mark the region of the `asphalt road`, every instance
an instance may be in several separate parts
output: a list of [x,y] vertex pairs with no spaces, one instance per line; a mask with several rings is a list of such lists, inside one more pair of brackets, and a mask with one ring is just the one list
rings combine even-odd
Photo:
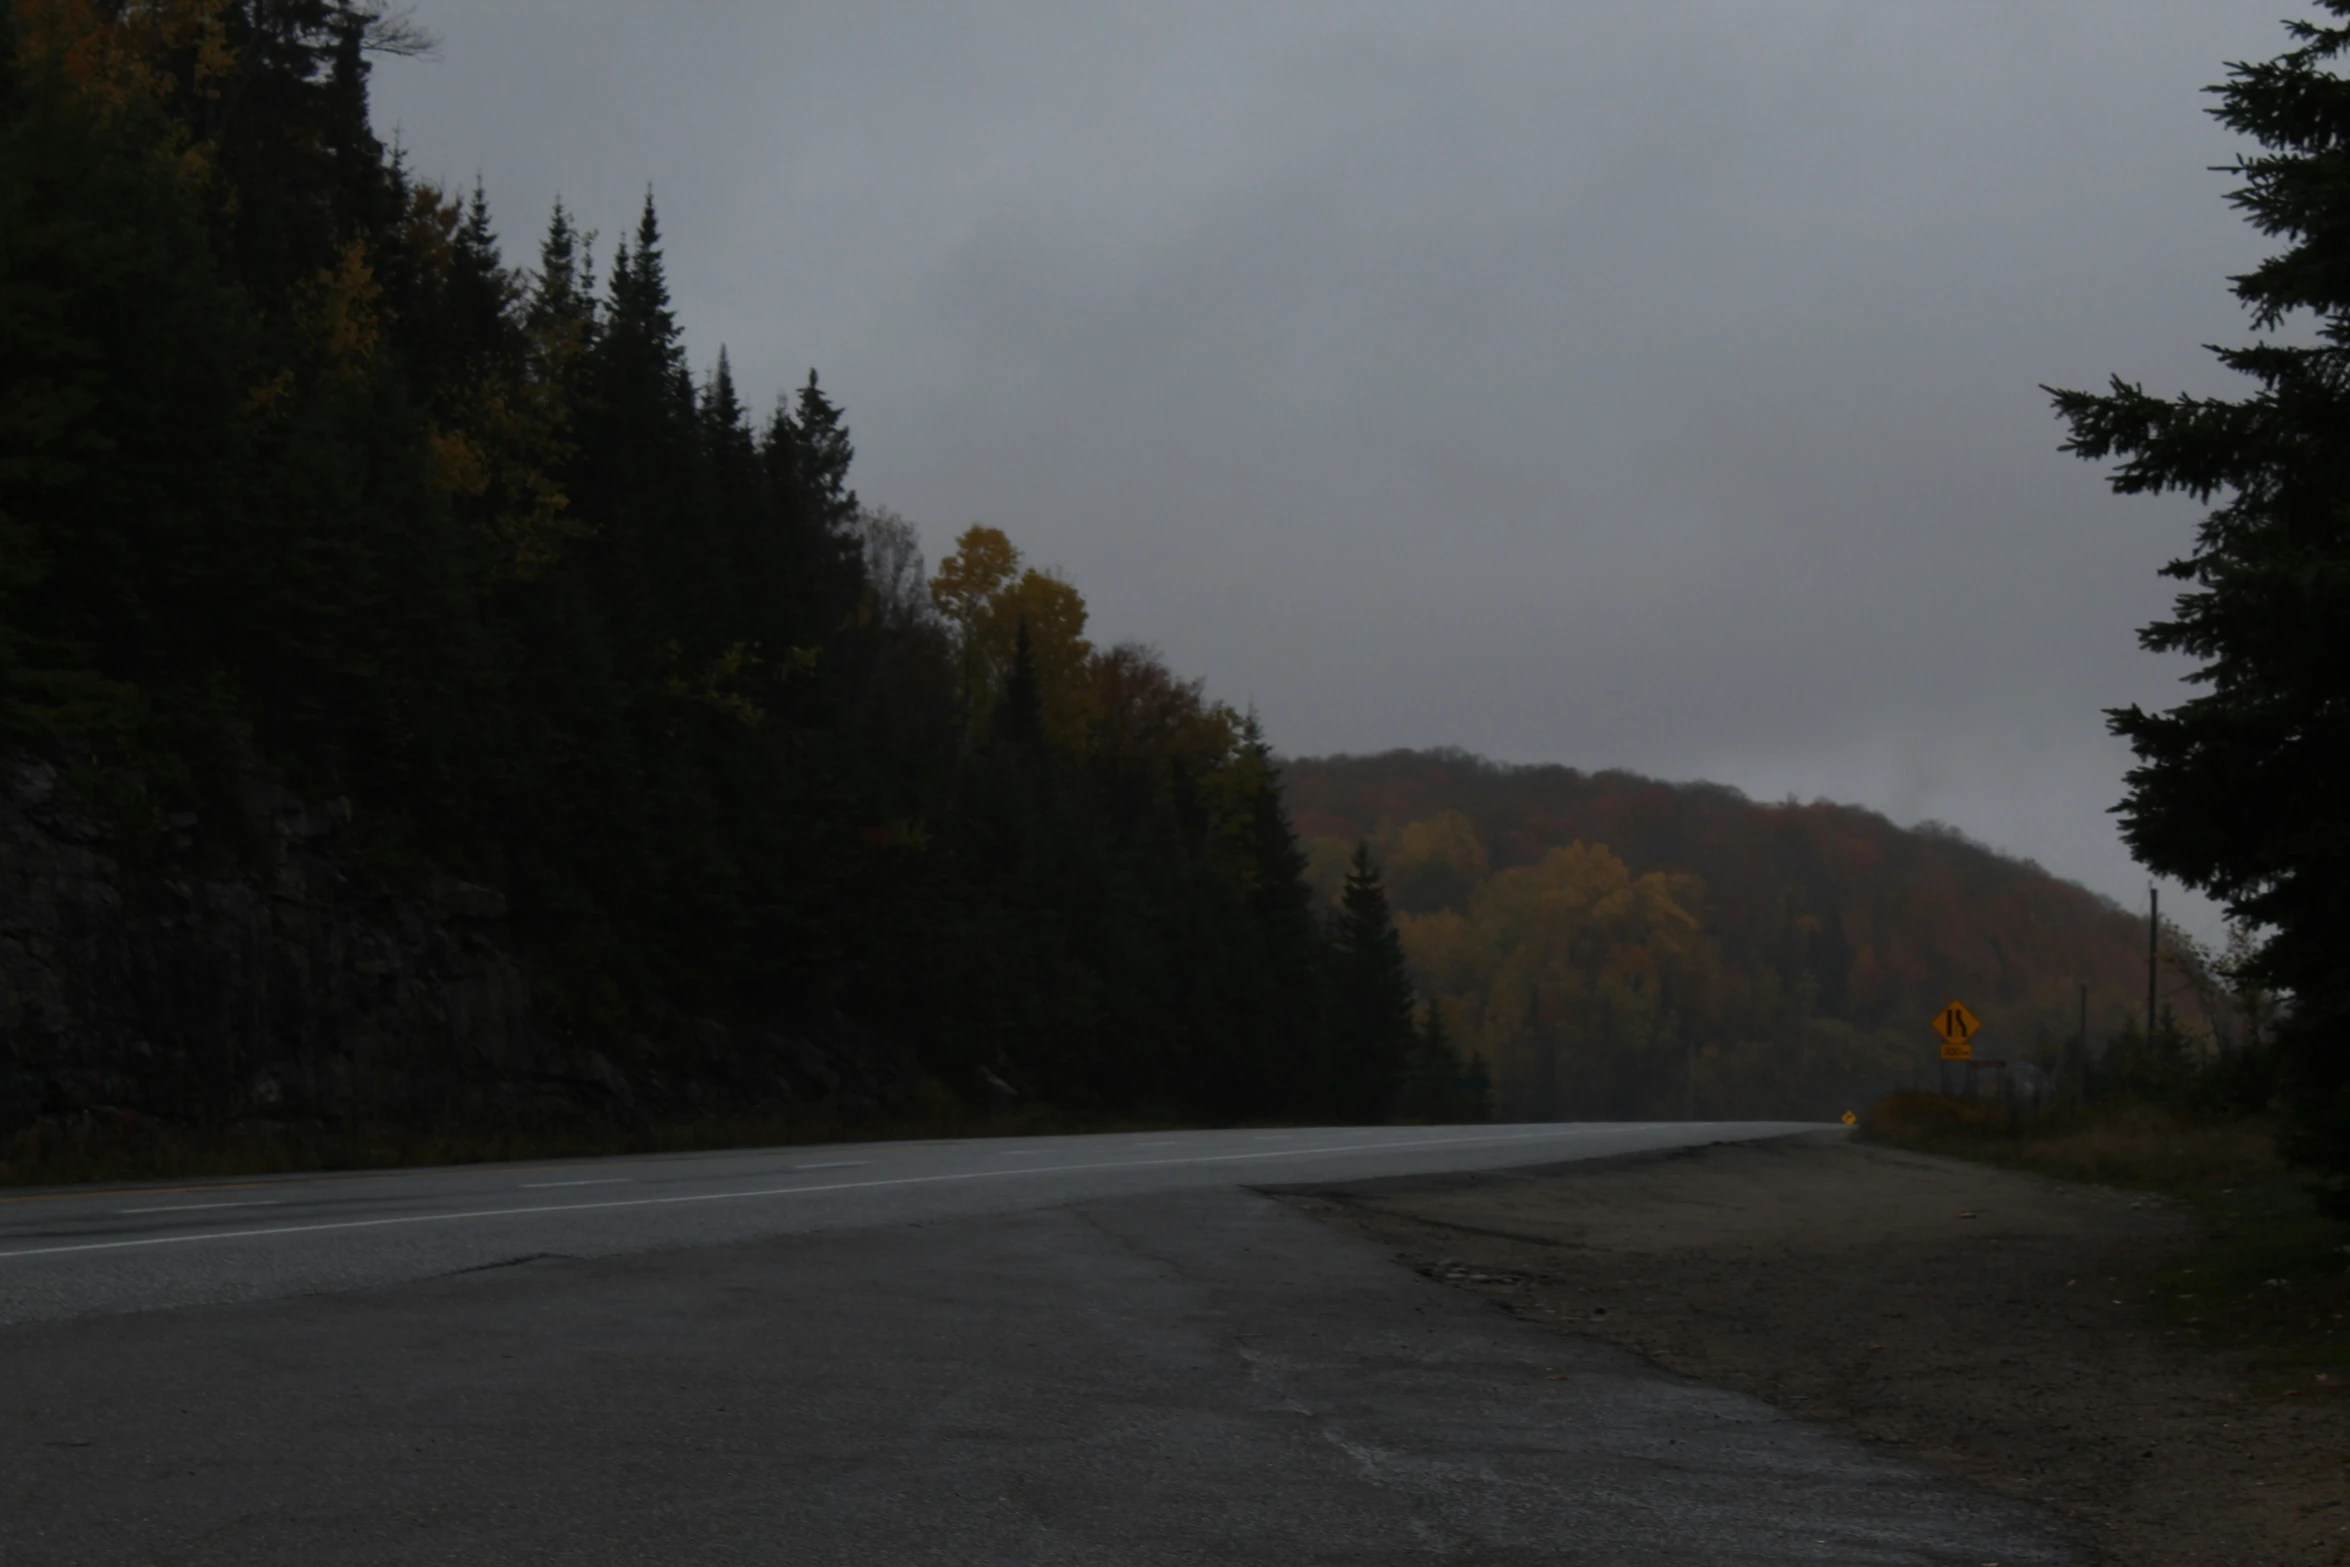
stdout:
[[2041,1516],[1740,1397],[1678,1381],[1617,1350],[1522,1322],[1248,1190],[1455,1169],[1529,1166],[1796,1130],[1707,1124],[1230,1132],[849,1147],[30,1194],[0,1200],[0,1564],[58,1563],[1729,1563],[2060,1563],[2077,1559]]
[[0,1194],[0,1324],[378,1286],[545,1256],[600,1257],[837,1228],[927,1222],[1189,1187],[1276,1183],[1532,1164],[1801,1130],[1786,1123],[1597,1124],[1224,1131],[842,1145],[530,1165],[487,1165],[336,1175]]

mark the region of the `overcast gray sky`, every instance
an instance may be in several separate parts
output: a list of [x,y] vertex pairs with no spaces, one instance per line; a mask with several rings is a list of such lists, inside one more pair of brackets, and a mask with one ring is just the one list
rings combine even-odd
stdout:
[[862,495],[918,522],[935,557],[967,522],[990,521],[1083,588],[1099,640],[1143,639],[1261,716],[1288,754],[1455,744],[1502,759],[1630,769],[1935,818],[2134,903],[2145,885],[2105,817],[2127,761],[2099,709],[2176,699],[2178,670],[2137,651],[2133,631],[2168,601],[2155,569],[2188,541],[2191,506],[2109,497],[2100,472],[2062,454],[2040,384],[2090,385],[2117,371],[2163,391],[2232,389],[2197,345],[2243,335],[2224,281],[2262,249],[2222,202],[2233,142],[2202,112],[2225,60],[2275,55],[2300,0],[1427,0],[1185,0],[1181,4],[536,0],[422,0],[441,57],[378,67],[377,114],[426,178],[486,183],[513,259],[528,259],[555,195],[610,241],[655,188],[679,307],[701,364],[726,344],[741,382],[762,399],[816,365],[850,412]]

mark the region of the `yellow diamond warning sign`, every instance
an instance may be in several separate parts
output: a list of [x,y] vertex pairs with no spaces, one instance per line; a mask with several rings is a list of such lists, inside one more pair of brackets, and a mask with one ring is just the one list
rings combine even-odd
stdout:
[[1972,1055],[1971,1039],[1980,1029],[1980,1022],[1961,1002],[1953,1001],[1935,1015],[1930,1027],[1942,1039],[1941,1058],[1948,1060],[1970,1060]]
[[1961,1003],[1954,1001],[1934,1017],[1931,1027],[1946,1043],[1961,1044],[1968,1042],[1981,1026],[1978,1019]]

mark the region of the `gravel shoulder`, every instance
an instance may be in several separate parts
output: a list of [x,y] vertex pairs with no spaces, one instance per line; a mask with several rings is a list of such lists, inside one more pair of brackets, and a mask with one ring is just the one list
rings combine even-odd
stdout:
[[1421,1273],[1486,1295],[1515,1314],[1631,1348],[1670,1370],[1845,1428],[2071,1517],[2112,1561],[2134,1567],[2313,1567],[2350,1563],[2350,1405],[2337,1395],[2288,1396],[2194,1341],[2194,1328],[2157,1298],[2162,1273],[2191,1253],[2200,1235],[2190,1212],[2163,1199],[1861,1144],[1836,1131],[1572,1167],[1316,1187],[1281,1194],[1303,1210],[1385,1246]]

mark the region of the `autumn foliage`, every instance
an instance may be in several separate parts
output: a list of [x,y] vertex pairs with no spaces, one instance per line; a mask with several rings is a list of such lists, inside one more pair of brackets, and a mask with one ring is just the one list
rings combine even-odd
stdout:
[[2101,1043],[2144,991],[2144,927],[2103,898],[1944,829],[1905,830],[1864,809],[1820,803],[1759,803],[1723,786],[1669,784],[1625,773],[1495,765],[1457,752],[1405,752],[1291,762],[1288,786],[1322,896],[1334,896],[1350,846],[1367,837],[1382,860],[1414,979],[1461,1044],[1491,1061],[1504,1117],[1831,1116],[1917,1082],[1932,1084],[1936,1057],[1926,1021],[1950,999],[1962,999],[1985,1021],[1984,1057],[2046,1060],[2080,1028],[2081,985],[2088,986],[2090,1038]]

